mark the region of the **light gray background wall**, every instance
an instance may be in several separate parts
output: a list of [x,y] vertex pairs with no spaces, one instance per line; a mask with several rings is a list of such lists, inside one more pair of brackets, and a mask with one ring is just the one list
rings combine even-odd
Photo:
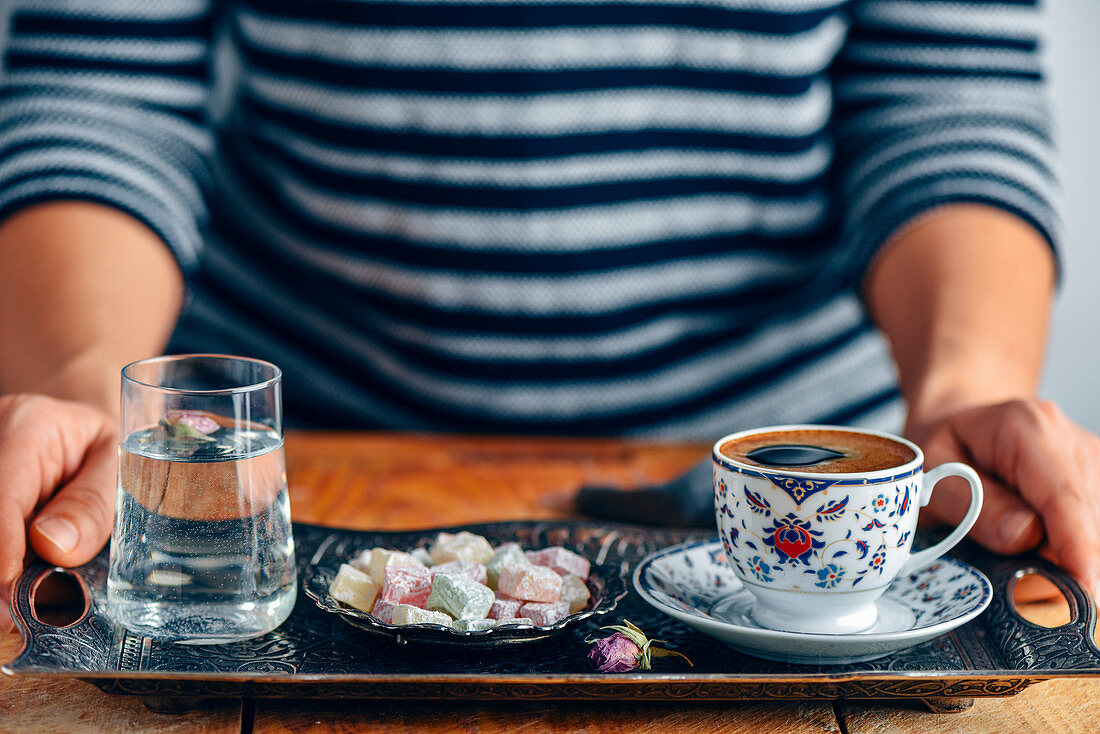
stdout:
[[1049,352],[1041,390],[1043,396],[1057,401],[1071,418],[1094,431],[1100,432],[1100,283],[1100,255],[1097,233],[1100,222],[1100,142],[1097,137],[1100,114],[1100,2],[1096,0],[1046,0],[1048,31],[1046,65],[1051,81],[1064,191],[1064,219],[1066,235],[1062,251],[1064,278],[1055,311]]

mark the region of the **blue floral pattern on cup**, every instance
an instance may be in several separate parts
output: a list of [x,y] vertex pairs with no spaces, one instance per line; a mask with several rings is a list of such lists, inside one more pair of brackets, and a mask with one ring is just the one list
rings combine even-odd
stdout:
[[[801,568],[813,586],[822,589],[859,589],[870,577],[879,586],[889,559],[889,550],[908,547],[912,531],[898,522],[915,511],[916,479],[883,482],[880,492],[867,496],[866,485],[851,487],[835,482],[796,491],[776,477],[763,473],[786,497],[799,498],[806,504],[795,504],[793,512],[777,508],[764,492],[752,490],[747,483],[738,483],[734,474],[728,483],[726,477],[716,476],[715,487],[716,508],[721,519],[722,542],[728,558],[743,578],[772,581],[778,568]],[[849,489],[864,489],[862,503]],[[843,536],[837,537],[834,525],[840,525]],[[747,522],[745,517],[756,517],[756,522]],[[769,569],[763,576],[758,570],[764,567]]]

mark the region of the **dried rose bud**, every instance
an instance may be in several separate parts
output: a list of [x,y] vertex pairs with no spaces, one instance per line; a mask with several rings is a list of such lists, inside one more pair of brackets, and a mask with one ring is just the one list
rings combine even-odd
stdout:
[[641,651],[637,644],[623,633],[617,632],[610,636],[597,640],[586,657],[600,672],[609,672],[614,673],[631,671],[637,667]]
[[586,639],[587,643],[595,645],[587,657],[600,672],[625,672],[636,669],[651,670],[651,657],[677,656],[682,658],[691,666],[691,661],[679,652],[653,646],[653,642],[663,642],[658,640],[651,640],[636,626],[624,619],[624,625],[613,625],[600,628],[615,630],[614,634],[602,639]]
[[221,427],[209,414],[197,411],[177,411],[169,411],[164,418],[174,435],[186,435],[192,433],[187,428],[193,429],[195,433],[206,436],[215,432]]

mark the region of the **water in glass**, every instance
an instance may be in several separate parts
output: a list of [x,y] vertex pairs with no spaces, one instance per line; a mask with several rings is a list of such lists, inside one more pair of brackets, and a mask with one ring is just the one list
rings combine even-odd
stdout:
[[108,615],[132,631],[158,638],[196,644],[230,642],[262,634],[274,628],[288,616],[296,598],[296,577],[281,433],[258,424],[244,429],[234,424],[222,425],[207,435],[196,431],[176,432],[165,422],[157,426],[132,432],[121,443],[117,508],[108,581]]

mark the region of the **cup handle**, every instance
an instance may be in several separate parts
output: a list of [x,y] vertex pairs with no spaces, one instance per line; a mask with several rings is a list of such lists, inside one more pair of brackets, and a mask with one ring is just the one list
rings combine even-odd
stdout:
[[960,523],[948,536],[938,543],[928,548],[912,554],[900,570],[899,575],[911,573],[938,558],[958,544],[974,525],[980,513],[983,502],[983,492],[980,479],[975,471],[967,465],[959,462],[949,462],[936,467],[924,474],[925,493],[921,501],[921,507],[926,506],[930,500],[936,484],[943,479],[952,476],[962,477],[970,484],[971,499],[968,511]]

